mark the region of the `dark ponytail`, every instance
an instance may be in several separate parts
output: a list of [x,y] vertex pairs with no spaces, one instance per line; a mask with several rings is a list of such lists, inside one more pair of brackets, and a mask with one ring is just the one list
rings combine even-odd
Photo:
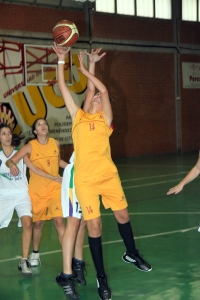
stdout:
[[11,145],[15,147],[17,147],[21,144],[21,140],[25,138],[24,137],[23,135],[12,134],[12,141]]

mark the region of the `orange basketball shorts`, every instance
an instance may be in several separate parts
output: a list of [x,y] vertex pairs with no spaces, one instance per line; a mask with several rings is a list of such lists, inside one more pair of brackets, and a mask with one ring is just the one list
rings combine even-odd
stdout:
[[45,196],[47,197],[41,197],[37,195],[39,194],[34,193],[29,190],[29,194],[31,199],[32,204],[33,222],[41,220],[49,220],[56,217],[62,217],[61,197],[61,192],[60,188],[53,191],[52,191],[51,195]]
[[97,181],[78,180],[77,181],[75,177],[75,185],[77,197],[79,201],[83,214],[84,220],[88,220],[96,218],[100,216],[100,196],[101,194],[103,204],[106,209],[111,208],[112,211],[122,210],[128,206],[121,184],[121,182],[118,173],[111,177],[103,177]]

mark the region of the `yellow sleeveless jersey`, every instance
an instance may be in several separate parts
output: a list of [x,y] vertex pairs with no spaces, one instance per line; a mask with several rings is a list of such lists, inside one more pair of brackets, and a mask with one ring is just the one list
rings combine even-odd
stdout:
[[111,154],[110,147],[109,138],[112,133],[113,129],[109,127],[102,111],[96,114],[92,114],[86,113],[81,109],[79,109],[76,115],[73,123],[72,132],[72,136],[74,145],[75,155],[75,177],[76,181],[83,181],[88,182],[101,180],[102,176],[104,177],[108,177],[112,176],[117,173],[117,169],[111,158]]
[[[48,143],[45,145],[40,144],[37,139],[30,141],[32,147],[32,151],[30,157],[31,162],[36,166],[46,172],[54,176],[59,176],[59,150],[54,139],[49,137]],[[47,198],[51,198],[52,193],[61,187],[61,183],[39,176],[30,170],[29,190],[30,194],[34,193],[33,194],[41,199],[42,197]]]

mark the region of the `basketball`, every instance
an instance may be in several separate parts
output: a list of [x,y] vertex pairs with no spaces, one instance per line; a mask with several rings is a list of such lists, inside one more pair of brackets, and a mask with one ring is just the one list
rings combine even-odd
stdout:
[[73,22],[66,20],[62,20],[55,25],[53,29],[53,37],[56,44],[60,46],[64,46],[68,47],[73,45],[77,40],[79,36],[78,30],[76,26]]

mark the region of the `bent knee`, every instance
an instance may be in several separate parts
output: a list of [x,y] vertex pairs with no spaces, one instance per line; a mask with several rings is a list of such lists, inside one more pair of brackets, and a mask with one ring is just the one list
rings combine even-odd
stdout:
[[55,218],[54,219],[54,223],[56,227],[56,228],[61,227],[65,226],[64,225],[64,223],[63,218],[59,217]]
[[33,225],[32,220],[33,219],[29,216],[25,216],[21,218],[22,228],[28,230],[32,229],[32,223]]
[[38,230],[42,228],[43,224],[43,221],[37,221],[35,222],[34,223],[34,229]]
[[129,214],[127,209],[122,209],[124,210],[114,211],[113,212],[113,213],[118,223],[124,224],[130,221],[130,219]]
[[82,228],[86,227],[87,223],[88,222],[82,219],[80,223],[80,227],[82,227]]
[[101,236],[102,228],[101,222],[93,222],[93,220],[89,221],[87,221],[87,227],[89,235],[89,236],[93,237],[97,237]]

